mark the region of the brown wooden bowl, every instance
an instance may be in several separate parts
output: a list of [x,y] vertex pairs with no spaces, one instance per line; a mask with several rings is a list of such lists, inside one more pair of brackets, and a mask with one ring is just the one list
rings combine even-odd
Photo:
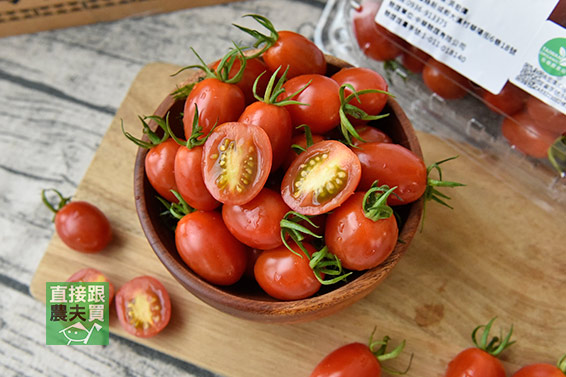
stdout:
[[[156,198],[156,193],[149,183],[145,174],[144,161],[148,150],[140,148],[136,157],[134,177],[134,188],[136,208],[143,230],[153,250],[170,273],[192,294],[213,307],[226,313],[249,320],[274,323],[288,323],[309,321],[332,314],[356,302],[366,296],[385,279],[407,249],[418,227],[423,209],[423,199],[396,209],[400,216],[400,227],[399,237],[404,243],[398,243],[390,256],[380,265],[370,270],[356,273],[345,283],[329,287],[323,286],[315,296],[295,301],[278,301],[265,294],[257,284],[249,279],[244,278],[233,286],[223,287],[210,284],[191,271],[180,257],[176,249],[173,231],[160,214],[164,208]],[[397,102],[391,96],[383,112],[391,115],[378,121],[379,127],[396,142],[408,148],[422,159],[422,151],[411,123]],[[170,111],[169,118],[172,128],[178,131],[183,129],[180,114],[183,110],[184,101],[177,101],[171,96],[167,96],[154,114],[163,117]],[[340,69],[351,65],[334,57],[327,56],[328,69],[327,75],[331,75]],[[197,80],[200,74],[196,73],[188,81]],[[156,124],[149,124],[155,129]]]

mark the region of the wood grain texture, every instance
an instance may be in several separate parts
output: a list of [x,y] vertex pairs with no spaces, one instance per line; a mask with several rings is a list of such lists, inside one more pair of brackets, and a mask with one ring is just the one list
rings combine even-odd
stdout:
[[[124,139],[119,130],[119,119],[123,119],[128,131],[139,134],[141,129],[135,116],[153,111],[167,92],[174,88],[174,82],[168,75],[176,68],[170,65],[155,64],[145,67],[139,74],[104,138],[86,175],[77,190],[76,197],[98,203],[115,227],[116,239],[105,252],[92,256],[75,253],[67,249],[56,236],[51,241],[32,283],[33,296],[43,299],[46,281],[62,279],[81,267],[90,266],[100,269],[118,286],[138,275],[149,273],[160,279],[170,292],[173,305],[173,319],[165,331],[153,339],[134,339],[112,322],[112,332],[218,373],[233,376],[268,376],[306,375],[325,354],[339,346],[352,341],[365,342],[375,325],[379,336],[389,334],[395,343],[407,339],[407,353],[391,365],[401,368],[407,363],[410,352],[415,354],[410,376],[441,376],[448,361],[460,350],[471,345],[469,334],[475,326],[497,316],[496,329],[514,324],[516,344],[502,355],[506,369],[510,374],[526,363],[538,361],[552,362],[566,350],[566,324],[562,319],[566,304],[562,299],[566,285],[564,247],[558,236],[566,231],[564,222],[557,221],[533,203],[526,201],[505,182],[497,179],[464,155],[444,167],[446,179],[464,182],[469,186],[451,191],[453,211],[436,205],[428,205],[424,231],[416,236],[408,251],[385,282],[360,302],[331,316],[309,323],[289,325],[262,324],[234,318],[211,308],[185,291],[167,272],[152,251],[142,233],[135,213],[132,192],[132,176],[136,147]],[[452,146],[430,135],[419,133],[427,164],[458,153]],[[106,183],[113,182],[111,190]]]

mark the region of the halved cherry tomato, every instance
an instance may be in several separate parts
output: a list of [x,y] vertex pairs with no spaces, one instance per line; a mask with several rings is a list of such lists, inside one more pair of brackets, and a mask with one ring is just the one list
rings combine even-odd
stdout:
[[544,129],[557,135],[566,132],[566,115],[551,106],[532,96],[529,96],[527,103],[527,110],[537,127]]
[[247,248],[232,235],[223,222],[221,214],[214,211],[196,211],[186,215],[178,222],[175,233],[175,243],[180,256],[187,265],[198,275],[210,283],[220,285],[230,285],[236,283],[242,276],[245,270],[247,262]]
[[69,282],[108,282],[108,303],[112,302],[114,296],[115,290],[114,285],[99,271],[93,268],[85,268],[76,272],[69,277],[66,281]]
[[429,89],[443,98],[448,99],[457,99],[465,97],[471,86],[469,80],[452,69],[436,60],[431,57],[427,62],[423,70],[422,77],[425,84]]
[[[271,250],[264,251],[259,255],[254,268],[255,279],[264,291],[271,296],[280,300],[296,300],[309,297],[315,294],[320,289],[321,284],[317,279],[309,265],[309,260],[297,245],[293,244],[291,248],[302,256],[300,256],[292,252],[288,249],[284,245]],[[307,243],[302,243],[306,250],[312,255],[316,250],[313,246]]]
[[150,337],[156,335],[166,327],[169,322],[171,314],[171,304],[168,292],[160,281],[150,276],[140,276],[129,281],[120,288],[116,294],[115,299],[117,315],[121,325],[127,332],[138,337]]
[[339,86],[337,82],[330,78],[322,75],[314,74],[308,74],[294,77],[286,82],[283,86],[287,91],[280,96],[283,98],[296,92],[307,85],[305,89],[291,98],[306,105],[301,105],[295,104],[286,106],[295,127],[306,123],[314,134],[323,134],[338,126],[340,122],[339,111],[340,107]]
[[325,240],[330,252],[339,258],[344,268],[358,271],[372,268],[382,263],[391,253],[397,244],[398,230],[396,218],[393,214],[387,218],[375,221],[369,218],[364,214],[363,201],[365,193],[357,192],[339,207],[330,213],[327,217],[325,236]]
[[505,115],[512,115],[518,112],[524,108],[528,97],[528,94],[514,85],[508,82],[498,94],[493,94],[487,91],[483,92],[482,98],[486,104],[492,111],[504,114]]
[[547,153],[549,148],[559,135],[538,127],[538,124],[525,110],[515,114],[512,118],[508,117],[503,120],[501,128],[502,135],[507,139],[508,143],[527,155],[537,158],[543,158],[547,157]]
[[145,160],[145,173],[151,185],[157,192],[161,196],[170,202],[177,202],[176,198],[171,192],[171,190],[178,190],[175,178],[174,168],[176,155],[180,145],[170,138],[151,148],[146,155]]
[[[356,91],[368,89],[372,89],[384,91],[388,91],[388,85],[385,79],[380,74],[373,70],[361,67],[352,67],[348,68],[344,68],[330,77],[337,82],[339,86],[346,84],[351,84]],[[361,109],[370,115],[379,115],[387,102],[388,94],[375,92],[363,94],[359,96],[359,102],[357,98],[352,99],[349,103]],[[345,95],[346,97],[353,92],[349,89],[345,89]]]
[[334,140],[326,140],[313,145],[295,159],[282,179],[281,190],[283,199],[291,209],[304,215],[316,215],[328,212],[344,203],[354,192],[360,180],[362,170],[360,162],[354,153],[342,143]]
[[285,203],[281,197],[280,193],[264,187],[261,192],[251,201],[241,205],[233,205],[225,204],[222,209],[222,217],[229,231],[241,242],[253,248],[265,250],[274,248],[282,244],[280,221],[290,209]]
[[358,8],[354,9],[352,14],[354,32],[358,45],[365,55],[377,61],[385,61],[392,60],[401,54],[402,50],[401,46],[405,44],[402,39],[376,23],[375,17],[381,5],[382,0],[365,0]]
[[245,106],[245,98],[244,94],[240,88],[234,84],[225,83],[218,79],[211,77],[197,83],[193,88],[186,100],[183,115],[183,119],[185,135],[190,135],[192,130],[195,111],[195,104],[198,108],[199,114],[198,122],[203,129],[203,134],[207,135],[211,130],[215,124],[219,125],[226,122],[236,121],[244,110]]
[[427,183],[427,169],[422,159],[417,156],[408,149],[399,144],[387,143],[374,143],[361,144],[358,148],[353,148],[354,152],[358,157],[362,167],[362,175],[359,187],[359,190],[367,191],[376,180],[379,185],[385,185],[398,188],[388,198],[388,205],[398,205],[410,203],[420,198],[425,191]]
[[[271,74],[265,63],[260,58],[252,58],[246,60],[246,66],[244,70],[242,78],[236,84],[242,91],[245,97],[245,101],[248,106],[256,100],[253,93],[253,85],[256,79],[263,73],[261,77],[258,81],[256,90],[258,95],[262,96],[265,92],[269,78]],[[241,64],[239,59],[232,57],[227,60],[229,61],[234,60],[229,72],[228,77],[230,79],[234,78],[240,70]],[[215,71],[218,67],[220,61],[216,61],[212,66]]]
[[262,128],[239,122],[229,122],[221,125],[212,132],[204,145],[202,165],[204,182],[208,190],[215,199],[226,204],[245,204],[254,198],[262,189],[268,177],[272,163],[272,150],[268,135]]
[[355,128],[359,135],[364,141],[359,140],[356,138],[352,138],[353,145],[358,146],[364,144],[365,142],[392,143],[392,139],[388,135],[381,131],[377,128],[370,125],[360,125]]

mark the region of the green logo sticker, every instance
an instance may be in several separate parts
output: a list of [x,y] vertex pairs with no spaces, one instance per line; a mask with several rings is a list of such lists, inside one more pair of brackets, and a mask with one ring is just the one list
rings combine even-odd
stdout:
[[46,282],[46,345],[109,345],[109,308],[108,297],[109,287],[108,282]]
[[566,38],[555,38],[546,42],[541,48],[539,52],[539,63],[542,69],[553,76],[566,76]]

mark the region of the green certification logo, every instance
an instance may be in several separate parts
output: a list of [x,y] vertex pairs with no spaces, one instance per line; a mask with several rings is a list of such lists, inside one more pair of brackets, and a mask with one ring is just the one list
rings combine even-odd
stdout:
[[109,323],[108,282],[46,282],[46,345],[109,345]]
[[539,64],[544,71],[553,76],[566,76],[566,38],[555,38],[546,42],[541,48],[539,52]]

